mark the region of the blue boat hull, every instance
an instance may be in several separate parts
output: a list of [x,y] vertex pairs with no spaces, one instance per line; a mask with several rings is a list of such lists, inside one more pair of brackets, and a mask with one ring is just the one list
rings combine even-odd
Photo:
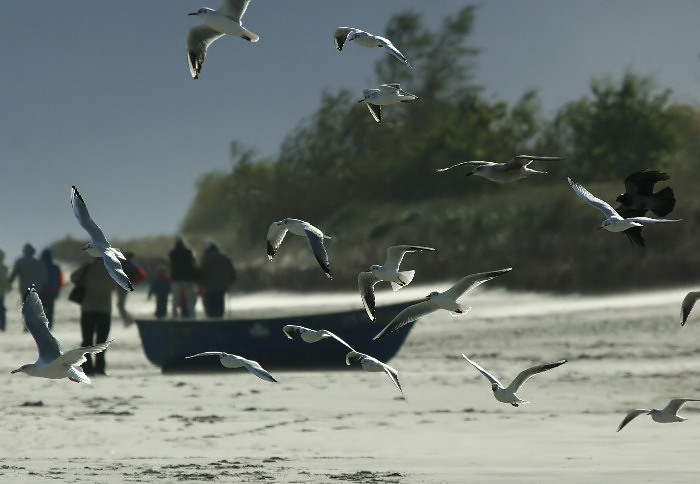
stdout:
[[376,308],[376,321],[372,323],[363,309],[312,315],[263,319],[214,319],[196,320],[136,319],[145,354],[150,361],[161,368],[163,372],[210,371],[225,371],[216,357],[188,359],[184,357],[207,351],[222,351],[235,354],[258,361],[262,366],[270,370],[299,369],[345,369],[345,355],[348,350],[342,345],[331,339],[309,344],[297,339],[289,340],[281,329],[288,324],[296,324],[315,329],[327,329],[342,338],[358,351],[368,354],[382,361],[388,361],[396,354],[406,338],[413,324],[408,325],[375,341],[371,340],[399,311],[418,301],[411,301]]

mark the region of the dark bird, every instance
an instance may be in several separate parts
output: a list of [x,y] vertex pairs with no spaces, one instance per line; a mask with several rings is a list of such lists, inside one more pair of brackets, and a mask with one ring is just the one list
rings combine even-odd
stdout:
[[[655,193],[653,191],[655,182],[670,180],[667,173],[658,171],[648,171],[644,169],[628,176],[625,180],[625,193],[620,194],[616,199],[620,204],[615,210],[624,218],[644,216],[647,211],[652,211],[657,217],[663,217],[669,214],[674,209],[676,201],[673,191],[670,187],[666,187]],[[641,247],[645,245],[641,227],[633,227],[624,231],[630,241]]]

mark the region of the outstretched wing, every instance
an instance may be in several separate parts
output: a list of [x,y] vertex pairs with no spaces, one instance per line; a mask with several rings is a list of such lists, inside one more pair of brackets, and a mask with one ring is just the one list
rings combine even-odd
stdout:
[[217,10],[217,12],[230,18],[239,23],[240,23],[243,16],[251,0],[224,0],[220,6]]
[[392,381],[400,391],[403,396],[403,392],[398,376],[398,372],[392,367],[384,363],[379,362],[381,363],[385,373],[389,376]]
[[187,57],[189,70],[193,79],[198,79],[206,54],[209,45],[224,35],[224,34],[206,25],[199,25],[190,29],[187,39]]
[[332,279],[329,266],[329,260],[323,241],[323,234],[316,230],[312,230],[309,228],[305,228],[304,231],[312,251],[319,264],[328,278]]
[[688,318],[690,313],[694,306],[698,298],[700,298],[700,291],[695,291],[693,292],[689,292],[684,298],[682,302],[681,309],[681,326],[684,326]]
[[505,165],[507,169],[513,169],[518,168],[529,165],[533,161],[552,161],[563,160],[567,158],[561,157],[544,156],[524,155],[515,155],[512,159],[508,161]]
[[617,432],[618,432],[623,428],[636,417],[642,414],[646,414],[650,412],[650,409],[636,409],[629,412],[625,417],[618,427]]
[[461,162],[445,168],[434,169],[434,172],[437,173],[444,172],[460,166],[464,166],[465,165],[474,168],[480,166],[492,166],[498,164],[493,162],[485,161],[473,160],[471,161],[467,161]]
[[537,374],[557,367],[567,362],[566,359],[537,365],[524,370],[518,374],[510,384],[508,388],[512,393],[516,393],[517,391],[528,379]]
[[627,237],[629,241],[636,245],[640,247],[645,247],[645,241],[642,234],[642,227],[634,226],[636,227],[631,227],[625,230],[624,229],[624,233]]
[[606,218],[616,217],[620,217],[618,213],[606,202],[594,196],[586,189],[578,183],[567,177],[567,179],[571,187],[577,195],[589,204],[603,213]]
[[482,284],[512,270],[512,267],[499,270],[474,274],[466,276],[461,279],[446,291],[443,293],[455,299],[455,300]]
[[379,36],[375,36],[376,40],[378,40],[389,52],[393,56],[405,64],[410,68],[412,67],[405,57],[393,44],[389,39]]
[[74,214],[80,224],[88,233],[92,241],[94,246],[103,246],[108,247],[109,243],[106,239],[103,232],[99,226],[94,222],[89,213],[85,203],[82,197],[75,186],[72,186],[70,199]]
[[661,411],[666,412],[673,414],[676,414],[685,403],[690,402],[695,402],[700,401],[700,399],[692,398],[677,398],[669,401],[668,405]]
[[26,291],[22,308],[22,313],[26,327],[34,339],[39,353],[39,359],[48,362],[52,361],[60,356],[61,352],[59,343],[49,331],[49,322],[45,314],[42,303],[33,285]]
[[383,266],[398,270],[404,256],[407,252],[426,251],[436,251],[437,249],[429,247],[406,245],[398,245],[387,248],[387,257]]
[[502,388],[504,387],[499,380],[474,361],[468,358],[466,355],[462,354],[463,357],[483,375],[491,384],[495,384]]
[[216,356],[220,358],[222,358],[228,355],[228,353],[223,352],[219,352],[209,351],[208,352],[204,352],[193,355],[187,356],[184,358],[187,359],[204,356]]
[[421,317],[434,311],[440,308],[430,299],[429,299],[407,307],[398,314],[372,339],[375,340],[385,335],[395,331],[407,324],[417,320]]
[[84,355],[88,353],[92,354],[99,353],[107,349],[112,340],[102,343],[91,346],[81,347],[66,352],[57,359],[65,366],[67,367],[83,364],[86,360]]
[[641,194],[642,195],[652,195],[654,184],[661,181],[665,181],[671,179],[667,173],[653,170],[649,172],[645,169],[640,171],[633,173],[627,177],[624,181],[626,192],[629,195]]
[[358,287],[362,301],[370,320],[375,321],[375,302],[374,285],[380,281],[371,271],[367,271],[358,273]]
[[334,33],[334,42],[335,46],[338,51],[342,51],[342,49],[347,38],[350,33],[359,30],[354,28],[348,27],[338,27]]
[[682,220],[680,219],[665,219],[659,218],[643,217],[631,217],[627,219],[627,220],[639,223],[660,223],[677,222]]
[[256,361],[247,359],[239,356],[240,357],[236,357],[243,367],[251,373],[260,378],[266,381],[273,382],[277,382],[277,380],[266,370]]
[[276,222],[273,222],[270,226],[268,230],[267,237],[267,254],[270,261],[274,258],[275,254],[285,237],[287,233],[288,229],[284,225],[280,225]]
[[381,123],[381,109],[380,105],[374,104],[367,102],[366,104],[372,116],[377,123]]
[[128,276],[124,271],[120,262],[115,252],[109,249],[102,252],[102,256],[103,262],[109,274],[115,282],[125,290],[128,291],[133,291],[133,287]]

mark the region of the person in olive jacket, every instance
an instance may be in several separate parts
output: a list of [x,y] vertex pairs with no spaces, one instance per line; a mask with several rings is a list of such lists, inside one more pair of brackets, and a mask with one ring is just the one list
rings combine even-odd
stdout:
[[236,279],[236,272],[231,259],[221,252],[215,243],[211,241],[205,241],[205,250],[201,261],[200,268],[199,286],[202,291],[202,299],[207,317],[222,317],[224,313],[224,305],[225,293],[232,286]]

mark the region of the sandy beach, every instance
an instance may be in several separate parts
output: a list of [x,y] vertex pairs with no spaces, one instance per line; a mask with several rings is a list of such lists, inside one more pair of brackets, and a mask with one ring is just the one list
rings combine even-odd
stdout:
[[[0,334],[0,365],[3,384],[0,433],[0,482],[269,482],[314,483],[593,482],[697,482],[700,466],[694,446],[700,436],[700,405],[689,404],[680,411],[687,422],[659,425],[643,414],[617,434],[617,426],[632,407],[664,407],[671,397],[700,397],[700,316],[693,314],[684,329],[678,323],[680,303],[688,288],[611,297],[533,294],[484,289],[466,298],[473,311],[459,319],[441,311],[419,321],[392,364],[399,372],[406,401],[385,375],[360,371],[275,372],[278,384],[267,383],[242,370],[213,374],[163,374],[144,356],[136,326],[124,327],[115,314],[111,336],[115,340],[107,354],[109,377],[94,377],[92,386],[9,374],[11,370],[36,359],[34,341],[20,329],[19,299],[15,291],[7,296],[8,332]],[[507,383],[521,370],[533,364],[565,358],[569,363],[529,380],[518,394],[531,403],[516,408],[496,401],[487,382],[459,354],[465,353]],[[263,294],[230,298],[232,312],[253,312],[267,301],[269,311],[283,311],[282,306],[293,301],[298,312],[324,305],[361,307],[357,294],[296,296]],[[79,345],[78,307],[62,298],[57,305],[54,333],[66,348]],[[409,287],[395,294],[378,292],[377,303],[423,296],[433,288]],[[153,310],[142,292],[131,295],[128,306],[137,316]]]

